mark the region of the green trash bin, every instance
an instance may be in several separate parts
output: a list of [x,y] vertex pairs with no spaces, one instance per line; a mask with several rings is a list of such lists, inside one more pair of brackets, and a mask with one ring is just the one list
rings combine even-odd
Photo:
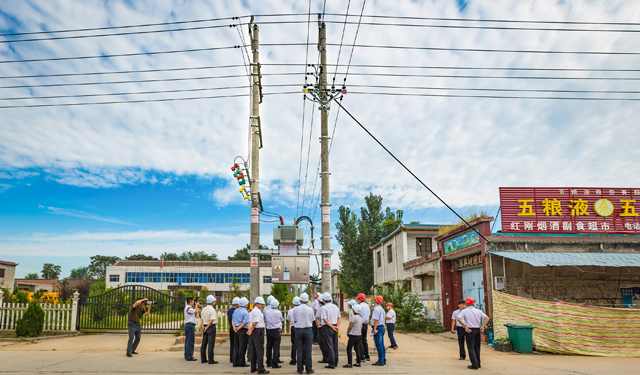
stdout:
[[514,350],[524,353],[530,354],[533,350],[533,345],[532,332],[535,327],[531,325],[524,325],[518,324],[508,323],[504,324],[508,330],[509,339],[511,342]]

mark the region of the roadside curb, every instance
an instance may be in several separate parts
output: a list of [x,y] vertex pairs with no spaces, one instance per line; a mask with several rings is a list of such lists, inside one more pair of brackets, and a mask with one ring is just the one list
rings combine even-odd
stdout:
[[19,337],[21,338],[0,338],[0,342],[25,342],[51,339],[62,338],[75,337],[81,335],[81,333],[77,333],[78,334],[55,335],[57,336],[45,336],[29,338]]

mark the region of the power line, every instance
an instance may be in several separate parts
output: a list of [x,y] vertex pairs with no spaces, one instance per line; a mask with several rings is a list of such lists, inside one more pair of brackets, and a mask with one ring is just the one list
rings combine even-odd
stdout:
[[[98,85],[121,84],[140,83],[161,82],[184,81],[215,79],[221,79],[245,77],[247,76],[243,74],[239,75],[213,76],[188,77],[174,78],[151,79],[139,80],[115,81],[82,82],[80,83],[64,83],[46,84],[24,85],[0,86],[0,89],[31,88],[40,87],[50,87],[73,86],[85,86]],[[266,73],[262,76],[280,76],[301,75],[304,73]]]
[[215,47],[192,49],[148,52],[132,53],[122,54],[100,55],[70,57],[68,57],[34,59],[20,60],[12,60],[0,61],[0,64],[13,63],[38,62],[52,61],[75,60],[88,59],[103,58],[124,57],[148,55],[170,54],[177,53],[182,53],[197,52],[232,49],[241,47],[239,46],[229,46],[225,47]]
[[428,97],[442,97],[465,98],[479,98],[502,99],[530,99],[553,100],[576,100],[599,101],[640,101],[640,98],[613,98],[591,97],[545,97],[523,96],[509,96],[487,95],[472,95],[450,94],[430,94],[408,93],[373,92],[355,92],[351,91],[350,94],[373,95],[405,96]]
[[245,65],[233,64],[234,65],[212,66],[194,67],[172,68],[157,69],[135,70],[118,71],[108,72],[96,72],[74,73],[43,74],[37,75],[8,76],[0,76],[0,79],[9,79],[32,78],[58,77],[75,76],[101,75],[120,74],[125,74],[157,72],[182,71],[228,68],[245,67]]
[[[300,199],[301,175],[302,159],[303,154],[304,132],[305,117],[306,101],[306,96],[303,96],[303,102],[301,132],[301,141],[299,161],[299,169],[297,198],[297,202],[296,217],[300,216],[299,215]],[[307,81],[308,55],[309,46],[310,30],[311,3],[311,0],[309,0],[308,5],[307,30],[306,44],[307,43],[305,54],[305,86]]]
[[[46,96],[16,97],[0,98],[0,101],[5,100],[20,100],[43,99],[77,98],[84,97],[118,96],[123,95],[135,95],[150,94],[169,93],[192,92],[207,91],[226,90],[250,88],[249,84],[244,86],[235,86],[221,87],[205,88],[185,89],[163,90],[128,92],[111,93],[89,94],[60,95]],[[263,85],[263,87],[297,87],[300,85],[294,84],[273,84],[269,85]]]
[[362,76],[378,76],[401,77],[412,77],[435,78],[451,78],[474,79],[528,79],[551,80],[623,80],[621,81],[629,80],[633,81],[640,80],[640,77],[565,77],[543,76],[495,76],[473,75],[450,75],[428,74],[409,74],[387,73],[350,73],[351,75]]
[[472,226],[460,215],[430,188],[402,162],[388,149],[368,130],[339,102],[337,100],[336,102],[357,124],[377,143],[394,159],[408,172],[424,187],[443,204],[461,220],[470,228],[474,231],[487,242],[491,244],[491,242],[486,238],[477,230]]
[[516,89],[494,88],[470,88],[448,87],[411,86],[396,86],[374,85],[361,85],[356,84],[349,87],[377,88],[394,89],[405,89],[428,90],[450,90],[473,91],[493,91],[516,92],[538,92],[561,93],[598,93],[631,94],[640,94],[640,91],[605,90],[568,90],[546,89]]
[[345,18],[345,20],[343,24],[342,34],[341,36],[339,50],[337,56],[337,61],[335,65],[335,69],[333,81],[335,83],[336,76],[340,58],[343,41],[347,23],[347,19],[349,11],[350,5],[351,0],[348,0],[347,8]]
[[[251,94],[238,94],[234,95],[206,96],[180,98],[149,99],[140,100],[124,101],[78,103],[45,104],[28,105],[6,106],[0,106],[0,109],[19,108],[51,107],[76,106],[92,105],[115,104],[131,104],[136,103],[159,102],[177,101],[196,100],[239,97],[247,97]],[[299,94],[299,91],[289,91],[291,92],[285,92],[265,93],[262,95],[280,95]]]

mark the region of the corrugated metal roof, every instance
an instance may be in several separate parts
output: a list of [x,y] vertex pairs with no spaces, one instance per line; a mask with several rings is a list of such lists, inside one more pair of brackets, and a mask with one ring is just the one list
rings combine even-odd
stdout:
[[510,252],[506,252],[488,251],[488,253],[530,264],[535,267],[554,266],[594,266],[617,267],[640,267],[640,253],[552,253]]
[[615,236],[611,237],[597,236],[588,237],[572,235],[564,236],[539,236],[507,235],[494,235],[486,238],[491,242],[496,243],[512,242],[519,243],[640,243],[640,236]]

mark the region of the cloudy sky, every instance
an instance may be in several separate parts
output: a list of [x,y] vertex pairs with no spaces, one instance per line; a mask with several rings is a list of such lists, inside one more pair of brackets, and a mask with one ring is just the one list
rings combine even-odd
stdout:
[[[323,10],[323,1],[55,1],[4,1],[0,7],[0,159],[0,259],[19,263],[18,276],[39,271],[45,261],[63,265],[63,277],[95,254],[120,256],[203,250],[226,258],[249,241],[249,206],[242,199],[229,169],[237,155],[248,158],[249,91],[242,48],[228,48],[246,43],[248,15],[255,15],[260,28],[260,50],[265,98],[260,107],[264,146],[261,152],[261,189],[265,209],[282,215],[288,223],[301,214],[312,216],[319,230],[318,190],[319,112],[300,92],[305,80],[305,63],[317,63],[317,14]],[[326,0],[326,15],[329,64],[329,80],[341,85],[347,77],[343,105],[442,198],[461,212],[480,209],[497,212],[499,186],[572,186],[639,187],[640,111],[637,100],[575,100],[542,98],[640,99],[637,93],[639,54],[640,3],[625,1],[366,1]],[[334,129],[331,156],[331,195],[333,220],[340,204],[359,209],[367,192],[383,195],[387,206],[405,211],[405,222],[449,223],[454,216],[403,170],[346,115],[333,104],[330,115],[330,132]],[[631,25],[553,23],[473,22],[453,19],[636,23]],[[58,105],[184,98],[201,98],[186,100],[64,106]],[[262,222],[262,244],[272,245],[271,230],[275,224]],[[441,20],[363,17],[358,30],[360,12],[367,16],[433,17]],[[52,76],[62,74],[126,72],[134,73]],[[99,30],[59,33],[53,31],[90,28]],[[172,23],[150,27],[116,28],[112,27]],[[179,23],[174,22],[223,18],[218,21]],[[49,32],[8,37],[13,33]],[[200,51],[148,54],[184,50]]]

